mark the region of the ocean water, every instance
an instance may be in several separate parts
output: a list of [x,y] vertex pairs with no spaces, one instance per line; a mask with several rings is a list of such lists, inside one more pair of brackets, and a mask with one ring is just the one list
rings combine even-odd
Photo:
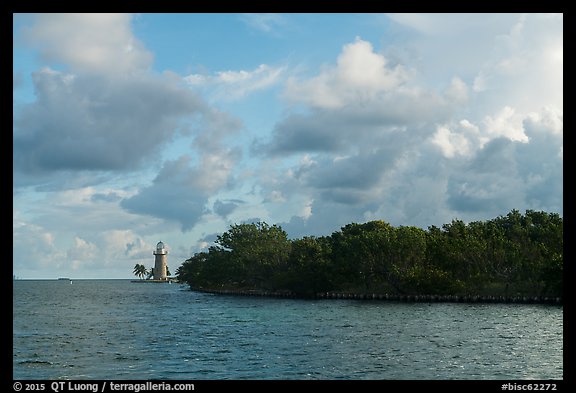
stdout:
[[411,303],[347,300],[310,300],[222,296],[194,292],[179,284],[139,284],[124,280],[76,280],[72,282],[52,280],[15,280],[13,284],[13,379],[105,379],[109,380],[138,379],[210,380],[231,379],[329,380],[336,379],[418,380],[483,379],[563,379],[563,307],[546,305],[434,303]]

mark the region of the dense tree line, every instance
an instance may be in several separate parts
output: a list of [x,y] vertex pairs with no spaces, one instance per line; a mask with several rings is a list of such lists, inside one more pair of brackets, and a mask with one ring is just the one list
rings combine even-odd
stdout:
[[427,230],[411,226],[395,227],[383,221],[371,221],[363,224],[351,223],[329,236],[316,237],[310,236],[291,240],[280,226],[259,223],[232,225],[228,231],[218,236],[215,245],[185,261],[177,270],[178,279],[189,284],[192,289],[251,289],[288,292],[303,296],[312,296],[321,292],[342,291],[357,293],[505,296],[562,296],[563,274],[563,220],[558,214],[527,210],[524,215],[515,209],[506,215],[487,221],[477,221],[466,224],[458,219],[439,228],[431,225]]

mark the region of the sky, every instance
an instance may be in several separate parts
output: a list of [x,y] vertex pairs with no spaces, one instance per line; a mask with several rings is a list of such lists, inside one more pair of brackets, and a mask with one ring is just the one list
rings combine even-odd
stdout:
[[563,215],[563,14],[200,14],[49,14],[13,14],[13,273],[19,278],[132,278],[135,263],[153,267],[156,242],[166,243],[170,272],[195,253],[206,250],[230,225],[260,221],[282,226],[290,238],[331,235],[346,224],[382,220],[396,226],[438,227],[457,219],[467,222],[493,219],[515,209],[544,211]]

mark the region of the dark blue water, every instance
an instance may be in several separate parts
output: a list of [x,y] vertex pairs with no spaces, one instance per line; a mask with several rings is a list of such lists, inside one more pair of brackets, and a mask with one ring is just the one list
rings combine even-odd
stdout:
[[33,281],[14,281],[13,300],[13,379],[390,379],[563,379],[563,308],[559,306],[529,305],[422,303],[399,303],[379,301],[335,300],[306,300],[221,296],[193,292],[177,284],[138,284],[123,280]]

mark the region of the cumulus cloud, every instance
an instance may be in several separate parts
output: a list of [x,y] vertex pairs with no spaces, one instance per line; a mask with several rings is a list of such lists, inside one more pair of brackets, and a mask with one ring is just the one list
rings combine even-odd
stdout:
[[399,41],[392,39],[390,50],[394,51],[401,59],[416,68],[428,80],[438,80],[449,79],[456,75],[460,77],[470,85],[479,70],[495,57],[495,45],[497,37],[506,35],[519,18],[518,14],[507,13],[471,14],[453,13],[410,13],[406,14],[387,14],[390,32],[398,37]]
[[359,190],[368,190],[377,185],[386,171],[393,166],[398,153],[395,149],[388,149],[384,146],[370,153],[365,154],[320,161],[315,165],[307,168],[301,176],[301,180],[307,185],[320,189],[336,191],[351,190],[357,195]]
[[81,267],[82,263],[85,261],[93,261],[96,256],[98,250],[95,244],[89,242],[79,237],[75,237],[73,247],[68,250],[66,257],[71,263],[73,271]]
[[[270,156],[285,156],[301,154],[308,158],[291,167],[284,186],[272,183],[273,191],[281,194],[285,199],[304,198],[309,201],[305,215],[300,214],[289,223],[293,229],[299,223],[306,224],[307,229],[313,228],[316,222],[335,222],[343,219],[370,215],[392,195],[402,168],[401,162],[408,157],[419,154],[417,146],[435,134],[435,123],[441,123],[449,119],[454,105],[467,101],[467,85],[457,77],[452,79],[442,94],[417,84],[408,68],[400,64],[391,65],[383,55],[376,53],[370,43],[357,38],[354,42],[344,46],[335,66],[325,66],[317,76],[305,80],[290,79],[286,87],[286,96],[307,106],[308,110],[303,113],[292,113],[276,125],[270,143],[259,146]],[[329,210],[338,212],[337,218],[330,214]]]
[[181,222],[182,230],[190,230],[206,211],[205,206],[208,195],[199,185],[199,180],[196,176],[199,172],[190,167],[190,157],[184,156],[175,161],[167,161],[150,186],[141,189],[136,195],[122,201],[121,206],[131,213],[148,215],[171,221]]
[[523,141],[527,141],[527,137],[524,133],[522,122],[522,116],[517,114],[513,108],[506,106],[495,116],[486,116],[484,119],[485,130],[489,137],[495,138],[503,136],[511,140]]
[[[20,42],[38,51],[45,67],[31,74],[35,97],[26,104],[15,105],[14,116],[13,158],[15,178],[16,209],[23,209],[30,216],[17,222],[14,232],[15,260],[22,275],[34,276],[49,266],[49,275],[93,270],[92,276],[125,276],[136,262],[150,260],[153,247],[140,236],[175,229],[178,222],[184,230],[189,230],[205,212],[208,197],[229,185],[233,167],[240,157],[240,150],[226,146],[226,139],[241,127],[239,120],[208,105],[181,77],[170,72],[158,74],[151,70],[153,56],[133,35],[131,27],[132,16],[109,14],[42,14],[30,18],[31,25],[22,29]],[[274,84],[279,72],[264,65],[253,72],[221,73],[222,79],[247,93]],[[166,162],[150,185],[138,188],[146,179],[133,171],[153,168],[162,158],[162,151],[184,133],[194,140],[189,150],[193,155]],[[30,205],[25,195],[30,185],[43,196]],[[123,189],[104,186],[105,182],[124,184],[128,178],[132,184]],[[16,87],[24,76],[16,69],[12,75]],[[224,203],[217,211],[223,214],[233,209]],[[32,260],[41,260],[41,264],[28,263]]]
[[[99,198],[100,195],[114,195],[125,197],[130,194],[121,190],[98,190],[94,188],[84,188],[64,191],[53,191],[43,200],[31,205],[16,201],[13,233],[14,245],[14,269],[23,277],[53,278],[58,276],[87,277],[125,277],[129,276],[135,263],[151,263],[154,244],[147,242],[141,234],[156,233],[167,228],[165,222],[161,227],[154,218],[131,215],[119,207],[117,198]],[[36,219],[31,223],[28,218],[31,212]]]
[[469,156],[474,153],[477,149],[482,147],[485,142],[490,139],[482,135],[479,127],[471,123],[467,120],[462,120],[454,125],[445,124],[437,126],[436,132],[430,139],[431,143],[439,147],[446,158],[452,158],[458,155]]
[[318,75],[306,80],[291,78],[286,83],[285,95],[291,100],[305,105],[308,109],[302,113],[291,113],[274,127],[272,141],[258,147],[270,154],[290,154],[296,152],[319,152],[338,151],[392,144],[401,145],[411,139],[418,138],[433,131],[423,125],[446,121],[457,106],[467,100],[467,85],[457,77],[453,78],[443,94],[416,84],[407,68],[400,64],[390,65],[384,56],[375,52],[370,43],[357,38],[354,42],[344,46],[335,66],[324,67]]
[[[434,131],[426,125],[430,123],[447,121],[448,117],[448,109],[438,96],[426,94],[411,99],[405,96],[395,101],[392,97],[380,102],[374,102],[363,108],[348,107],[338,110],[314,109],[305,114],[292,113],[275,125],[271,141],[258,143],[254,149],[272,156],[291,154],[299,152],[340,152],[358,149],[371,149],[382,144],[402,144],[416,138],[420,139]],[[422,105],[422,110],[415,112],[414,107]]]
[[157,152],[185,130],[193,128],[202,122],[208,123],[224,116],[214,115],[214,111],[178,77],[170,73],[156,74],[150,71],[152,56],[134,36],[131,29],[132,16],[125,14],[40,14],[33,17],[33,25],[22,28],[22,34],[30,47],[40,50],[43,59],[61,70],[61,64],[68,66],[66,72],[47,67],[33,73],[32,78],[36,99],[31,103],[20,106],[14,115],[14,169],[20,173],[18,184],[28,184],[39,178],[55,187],[63,183],[56,174],[65,174],[70,186],[88,170],[94,179],[100,173],[124,171],[142,167],[159,159]]
[[238,206],[242,205],[244,202],[240,200],[227,200],[223,201],[219,199],[214,202],[213,207],[213,211],[221,217],[226,218],[233,212],[238,208]]
[[[310,234],[322,235],[338,229],[347,223],[366,220],[383,219],[395,225],[417,225],[425,228],[430,225],[440,225],[456,217],[467,221],[489,219],[508,212],[512,209],[529,209],[562,212],[563,178],[562,135],[555,131],[562,121],[551,112],[528,116],[522,121],[530,141],[520,141],[501,136],[481,142],[478,137],[483,125],[457,124],[451,132],[460,137],[448,141],[450,148],[439,148],[437,134],[419,144],[408,147],[386,168],[375,166],[368,158],[365,166],[357,158],[359,182],[353,187],[345,168],[335,166],[316,158],[316,165],[305,169],[302,176],[287,179],[285,188],[275,183],[274,187],[282,189],[287,201],[306,196],[314,200],[307,220],[303,220],[296,208],[291,219],[281,225],[294,237]],[[313,178],[309,175],[315,171],[323,175]]]
[[[507,138],[499,137],[490,141],[469,160],[464,170],[452,174],[449,179],[448,190],[448,203],[453,210],[460,211],[494,211],[499,205],[518,206],[521,198],[517,192],[520,180],[516,178],[517,169],[514,157],[515,144]],[[516,195],[517,200],[511,199]]]
[[80,274],[84,271],[89,270],[101,277],[109,277],[111,272],[125,276],[131,273],[134,265],[139,262],[150,266],[153,262],[152,252],[154,245],[148,243],[130,230],[108,230],[100,233],[90,233],[83,236],[75,236],[66,250],[66,256],[63,260],[62,271],[74,276]]
[[467,154],[470,152],[469,141],[462,135],[458,133],[452,132],[449,128],[445,127],[439,127],[437,131],[432,140],[433,143],[437,145],[441,148],[443,153],[447,158],[451,158],[457,154]]
[[473,82],[473,87],[482,103],[491,106],[490,111],[507,106],[511,106],[521,113],[536,112],[548,105],[563,108],[563,14],[524,14],[517,17],[506,32],[495,37],[493,52],[489,58],[484,61]]
[[132,15],[128,14],[85,13],[81,14],[67,13],[63,14],[53,13],[36,14],[33,26],[24,29],[23,34],[30,45],[38,49],[43,59],[49,63],[64,64],[70,67],[73,72],[86,72],[100,74],[115,74],[147,70],[151,65],[153,56],[132,33],[131,28]]
[[[33,201],[28,200],[26,192],[14,197],[14,210],[28,213],[20,219],[25,224],[38,226],[59,234],[73,232],[84,239],[86,233],[95,232],[99,233],[113,229],[124,229],[128,225],[131,229],[142,233],[157,230],[157,222],[149,218],[144,218],[129,214],[118,206],[120,200],[132,196],[134,192],[121,189],[100,189],[96,187],[86,187],[61,190],[51,190],[47,192],[37,193]],[[35,217],[32,222],[29,217]]]
[[[211,152],[204,153],[197,167],[192,165],[192,160],[190,156],[182,156],[176,160],[165,162],[162,168],[150,186],[142,188],[137,194],[122,201],[121,206],[131,213],[148,215],[166,220],[179,222],[183,231],[191,230],[204,214],[208,213],[207,203],[210,196],[217,191],[226,186],[230,178],[234,165],[240,158],[240,152],[235,149],[224,149],[217,153]],[[220,206],[222,211],[225,207]]]
[[[474,220],[492,218],[513,208],[562,212],[563,168],[563,15],[553,14],[464,14],[425,14],[391,15],[390,36],[381,50],[367,40],[352,37],[331,60],[311,74],[264,64],[252,69],[180,76],[166,71],[161,76],[151,71],[153,55],[131,34],[131,15],[48,15],[35,16],[35,24],[24,31],[28,45],[38,50],[47,67],[32,74],[36,100],[14,107],[14,135],[15,207],[24,213],[14,219],[14,261],[20,271],[26,271],[21,261],[31,261],[30,272],[53,266],[59,271],[87,266],[107,277],[112,270],[125,277],[136,262],[148,265],[153,247],[141,236],[180,229],[201,239],[199,245],[206,246],[226,221],[249,222],[246,217],[258,217],[283,226],[292,237],[328,234],[351,222],[382,219],[397,225],[440,225],[453,219]],[[286,105],[283,115],[253,145],[254,156],[245,157],[237,147],[242,121],[205,103],[200,93],[216,101],[235,100],[281,85]],[[252,27],[273,35],[287,19],[281,15],[255,14],[241,17]],[[161,164],[159,150],[167,145],[178,152]],[[27,200],[26,186],[33,184],[45,196]],[[142,167],[157,173],[147,178],[130,171]],[[14,86],[26,86],[19,80],[29,76],[13,70]],[[175,246],[186,258],[193,248]],[[105,180],[124,186],[104,187]],[[176,139],[186,133],[186,142]]]
[[[84,278],[89,270],[89,277],[99,277],[108,278],[112,276],[123,277],[130,273],[135,263],[140,262],[146,263],[152,260],[151,253],[153,245],[149,244],[131,230],[121,230],[111,229],[106,225],[95,231],[89,228],[82,228],[79,233],[70,237],[57,226],[51,225],[52,221],[48,216],[41,220],[52,228],[27,222],[22,219],[15,219],[13,231],[13,268],[21,277],[54,278],[60,276],[70,276],[80,278]],[[67,222],[68,218],[64,213],[59,220]],[[89,213],[91,208],[86,208],[83,213]]]
[[[300,236],[323,227],[337,229],[348,221],[384,219],[398,225],[439,225],[454,218],[475,219],[491,218],[515,208],[561,211],[562,169],[562,109],[555,106],[549,108],[515,105],[519,87],[514,83],[502,83],[503,90],[479,93],[458,76],[453,76],[440,92],[422,84],[417,71],[400,64],[392,65],[367,42],[358,39],[344,46],[334,66],[324,66],[317,75],[306,79],[289,78],[285,93],[288,98],[303,105],[298,112],[294,111],[276,124],[270,141],[258,147],[272,157],[305,157],[298,163],[292,164],[287,172],[268,184],[264,183],[265,195],[276,193],[294,206],[293,218],[284,223],[293,236]],[[311,200],[306,220],[298,211],[299,200]],[[490,94],[497,94],[500,105],[482,105]],[[507,53],[497,52],[495,58],[515,57],[511,53],[522,48],[510,47]],[[486,65],[477,66],[488,72]],[[436,35],[444,36],[439,29]]]
[[14,270],[24,271],[25,270],[42,270],[51,267],[55,267],[59,265],[64,261],[65,253],[59,250],[54,241],[55,237],[52,231],[36,224],[26,222],[24,220],[15,218],[13,221],[13,262]]
[[372,44],[357,37],[355,42],[345,45],[337,60],[336,66],[327,66],[319,75],[308,80],[302,81],[292,77],[287,81],[286,90],[286,95],[289,99],[307,104],[313,107],[334,109],[353,104],[362,104],[373,100],[380,95],[395,89],[407,82],[409,72],[400,65],[390,65],[385,57],[374,52]]
[[33,74],[37,100],[23,107],[15,117],[14,134],[14,161],[16,169],[27,172],[47,172],[61,170],[122,170],[136,167],[149,157],[161,146],[172,138],[183,117],[206,110],[202,101],[190,91],[161,77],[147,77],[134,76],[119,78],[106,78],[90,75],[74,75],[46,69]]
[[562,211],[563,197],[563,115],[557,111],[545,108],[540,112],[529,115],[523,122],[525,133],[529,139],[528,143],[518,145],[517,159],[518,165],[518,173],[521,177],[525,185],[525,195],[526,203],[534,209],[540,208],[547,211]]

